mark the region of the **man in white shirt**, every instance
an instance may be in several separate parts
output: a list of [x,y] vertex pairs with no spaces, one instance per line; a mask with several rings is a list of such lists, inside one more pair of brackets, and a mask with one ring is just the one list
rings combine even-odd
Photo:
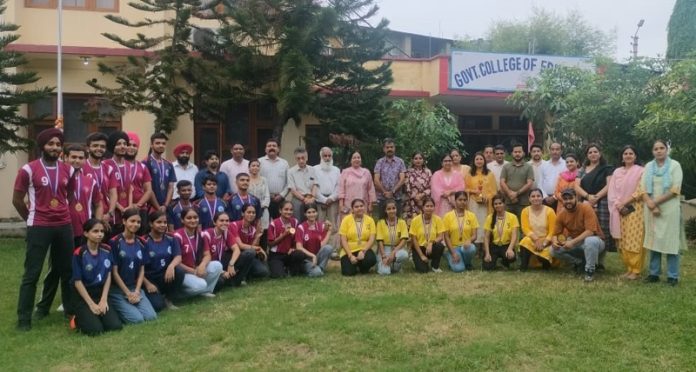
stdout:
[[333,157],[332,150],[327,147],[323,147],[320,151],[320,163],[313,167],[316,173],[319,188],[317,194],[317,202],[319,205],[319,220],[332,222],[333,230],[337,230],[338,202],[338,188],[340,176],[340,172],[339,168],[333,165]]
[[296,161],[296,165],[289,169],[287,173],[288,185],[288,189],[292,197],[291,201],[293,205],[294,216],[299,222],[304,221],[304,206],[316,203],[316,195],[318,188],[317,176],[314,168],[307,166],[307,152],[304,147],[297,147],[294,152]]
[[537,188],[541,187],[541,168],[545,162],[542,158],[542,147],[537,144],[532,144],[530,151],[530,155],[531,159],[527,163],[532,166],[534,173],[534,183],[533,187]]
[[502,170],[504,165],[508,163],[505,159],[505,147],[499,144],[495,146],[494,151],[494,158],[495,160],[487,164],[487,168],[493,173],[496,181],[496,186],[497,190],[500,190],[500,178]]
[[278,140],[270,137],[266,142],[265,153],[267,155],[258,159],[261,165],[260,174],[267,179],[271,200],[269,207],[269,213],[271,218],[276,218],[280,216],[279,207],[281,203],[285,198],[288,193],[287,182],[287,173],[289,166],[287,161],[279,157],[280,147]]
[[554,194],[560,172],[567,170],[565,161],[562,157],[562,148],[561,144],[555,142],[550,145],[550,159],[544,163],[541,169],[541,181],[540,188],[541,188],[545,198],[544,203],[554,209],[558,201],[555,199]]
[[[175,174],[178,181],[187,180],[193,185],[195,177],[198,172],[198,167],[194,164],[189,162],[192,151],[192,145],[185,143],[177,145],[172,152],[177,159],[173,164]],[[180,198],[176,186],[173,190],[173,199]],[[191,186],[193,189],[192,195],[195,195],[195,186]]]
[[223,162],[220,167],[220,171],[227,175],[233,194],[237,192],[236,183],[236,176],[240,173],[248,173],[249,160],[244,159],[245,149],[241,143],[234,143],[231,149],[232,158]]

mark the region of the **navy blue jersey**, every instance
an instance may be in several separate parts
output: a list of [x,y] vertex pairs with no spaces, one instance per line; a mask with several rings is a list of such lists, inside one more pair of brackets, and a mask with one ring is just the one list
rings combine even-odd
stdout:
[[147,167],[150,172],[152,179],[152,190],[159,204],[164,205],[166,198],[169,185],[177,182],[176,177],[172,163],[162,158],[159,162],[151,155],[145,160],[143,160],[143,164]]
[[86,288],[100,287],[104,285],[111,271],[112,261],[112,257],[107,245],[101,245],[95,255],[89,250],[86,244],[74,250],[72,260],[72,282],[81,281]]
[[210,228],[214,226],[213,218],[216,213],[226,211],[227,205],[222,199],[218,198],[214,200],[210,200],[203,198],[195,202],[196,204],[199,216],[199,224],[203,230]]
[[243,214],[242,207],[246,204],[250,204],[254,206],[256,213],[256,217],[257,221],[262,215],[262,211],[259,199],[254,196],[248,193],[246,197],[242,197],[238,194],[235,194],[229,202],[227,212],[232,222],[242,220]]
[[[181,218],[181,211],[186,208],[180,200],[181,199],[175,199],[168,205],[166,210],[167,216],[167,220],[168,224],[174,225],[174,230],[179,230],[177,229],[183,228],[183,222]],[[190,201],[190,207],[194,208],[198,212],[197,207]]]
[[140,238],[136,237],[132,243],[127,243],[122,233],[111,239],[110,243],[113,260],[113,265],[117,267],[119,275],[127,287],[132,287],[136,285],[141,266],[143,265],[143,253],[145,248],[145,244]]
[[145,267],[145,275],[149,278],[164,276],[166,270],[174,258],[181,255],[179,241],[171,235],[164,235],[162,239],[157,241],[149,234],[145,239],[145,245],[143,263]]

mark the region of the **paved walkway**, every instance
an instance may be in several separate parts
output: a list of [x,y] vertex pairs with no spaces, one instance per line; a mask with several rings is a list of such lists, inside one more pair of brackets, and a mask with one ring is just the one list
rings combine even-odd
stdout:
[[26,236],[26,223],[22,221],[23,222],[0,222],[0,238],[15,237],[22,237],[22,238]]

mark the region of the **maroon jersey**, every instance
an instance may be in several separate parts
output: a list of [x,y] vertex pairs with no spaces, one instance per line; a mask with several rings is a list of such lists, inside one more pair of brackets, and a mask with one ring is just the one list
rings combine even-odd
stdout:
[[52,167],[45,166],[42,159],[38,159],[26,164],[19,170],[15,181],[14,190],[28,194],[29,203],[28,207],[29,213],[27,220],[27,226],[59,226],[71,223],[67,197],[69,183],[74,170],[71,166],[59,161]]
[[197,231],[194,236],[188,236],[184,227],[175,231],[173,235],[177,238],[180,244],[181,250],[182,264],[195,269],[201,261],[205,253],[210,250],[205,240],[202,236],[202,233]]
[[210,228],[204,231],[202,235],[205,240],[211,254],[213,260],[222,262],[222,257],[225,251],[229,251],[235,243],[234,235],[228,232],[230,231],[225,231],[221,234],[217,235],[214,228]]
[[322,241],[329,231],[325,226],[323,222],[317,222],[311,225],[306,221],[298,226],[295,236],[294,242],[302,244],[303,248],[316,255],[321,248]]
[[[152,182],[152,178],[150,173],[146,166],[141,162],[136,162],[128,165],[133,166],[134,174],[132,177],[133,193],[133,203],[137,203],[141,199],[144,194],[144,184],[147,182]],[[145,203],[141,209],[147,209],[149,204]]]
[[115,171],[112,166],[102,162],[96,167],[92,166],[88,160],[82,168],[82,173],[96,181],[102,198],[102,207],[105,213],[109,210],[110,196],[110,190],[113,188],[117,188],[118,183],[115,177]]
[[96,180],[79,171],[74,177],[74,191],[68,197],[71,220],[73,228],[73,234],[75,237],[83,235],[83,226],[86,221],[93,216],[94,212],[92,206],[102,203],[102,197]]
[[[270,242],[276,240],[285,230],[288,227],[296,229],[298,225],[298,221],[292,216],[287,222],[280,217],[271,222],[268,228],[268,241]],[[270,248],[271,253],[272,252],[287,254],[295,245],[295,241],[294,236],[291,234],[286,236],[276,245]]]
[[244,220],[236,221],[230,223],[228,233],[232,235],[234,240],[238,236],[241,241],[245,244],[253,245],[257,231],[256,227],[252,224],[245,228],[244,225]]

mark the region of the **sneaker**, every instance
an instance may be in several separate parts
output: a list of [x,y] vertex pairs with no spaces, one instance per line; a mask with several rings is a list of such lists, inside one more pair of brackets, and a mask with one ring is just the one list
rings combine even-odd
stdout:
[[438,268],[432,268],[432,271],[435,273],[441,273],[443,272],[442,269]]
[[653,275],[648,275],[644,280],[645,283],[656,283],[660,281],[660,280],[659,276]]
[[65,311],[64,310],[64,308],[63,304],[60,304],[56,310],[56,311],[61,312]]
[[677,286],[678,282],[678,279],[676,278],[667,278],[667,285],[672,286]]
[[240,282],[240,286],[246,286],[249,284],[244,280]]
[[26,332],[30,331],[32,327],[30,321],[18,321],[17,325],[16,326],[16,330],[20,332]]
[[595,279],[593,278],[594,272],[592,271],[585,271],[585,275],[584,280],[586,282],[591,282]]
[[202,293],[201,296],[207,298],[214,298],[217,296],[213,293],[209,292],[204,292],[206,293]]
[[179,307],[175,306],[170,300],[165,300],[165,303],[166,309],[171,310],[179,310]]
[[340,260],[340,256],[339,253],[335,252],[332,252],[331,257],[330,255],[330,259],[334,261],[338,261]]

